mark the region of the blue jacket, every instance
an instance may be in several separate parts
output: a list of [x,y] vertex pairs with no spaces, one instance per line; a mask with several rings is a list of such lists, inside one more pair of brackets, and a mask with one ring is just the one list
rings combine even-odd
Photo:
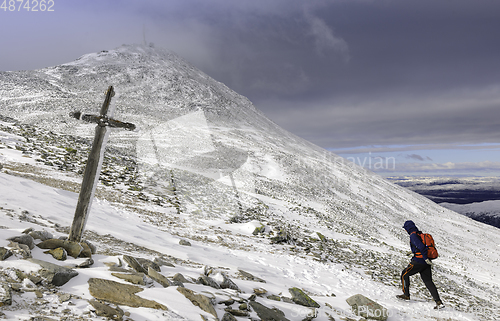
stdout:
[[[427,247],[423,243],[419,235],[417,235],[421,233],[415,225],[413,221],[410,220],[405,222],[403,227],[407,232],[410,236],[410,244],[411,250],[414,255],[412,259],[415,263],[424,264],[428,264],[424,261],[427,259]],[[422,258],[417,257],[416,253],[422,254]]]

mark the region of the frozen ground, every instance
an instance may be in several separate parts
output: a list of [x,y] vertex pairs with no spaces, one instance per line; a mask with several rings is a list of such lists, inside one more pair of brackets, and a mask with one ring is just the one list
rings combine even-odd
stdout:
[[[233,279],[243,293],[237,294],[230,290],[217,290],[194,284],[186,285],[190,289],[212,293],[214,299],[219,302],[238,295],[246,299],[252,294],[254,288],[265,288],[269,294],[288,296],[287,289],[293,287],[305,289],[322,306],[315,312],[318,320],[329,320],[328,315],[338,318],[342,315],[356,319],[345,300],[352,295],[360,293],[375,300],[389,309],[390,320],[467,320],[494,319],[490,306],[480,306],[456,307],[462,301],[459,296],[456,303],[447,302],[449,308],[439,311],[432,310],[433,305],[424,292],[409,303],[399,302],[393,297],[400,292],[396,286],[388,286],[376,281],[362,265],[354,266],[342,262],[318,261],[314,256],[298,255],[291,250],[291,246],[272,245],[264,239],[251,235],[260,222],[237,223],[229,224],[219,220],[194,221],[188,217],[178,217],[173,209],[147,207],[147,209],[169,216],[171,220],[184,222],[171,233],[149,223],[148,218],[103,200],[97,200],[94,205],[87,229],[101,237],[87,236],[98,248],[98,253],[114,252],[114,255],[98,254],[93,256],[95,263],[91,268],[78,270],[79,275],[60,288],[60,292],[72,294],[79,298],[60,303],[57,295],[45,295],[44,310],[58,312],[68,309],[65,313],[71,315],[88,315],[92,320],[91,307],[86,301],[92,298],[88,289],[87,280],[91,277],[117,280],[103,263],[110,262],[118,263],[123,254],[152,259],[156,256],[166,255],[180,259],[175,267],[162,266],[162,274],[169,276],[180,273],[187,277],[198,278],[206,266],[225,272],[234,277],[240,268],[267,281],[262,283]],[[46,230],[57,236],[65,235],[55,226],[68,226],[71,222],[77,194],[45,186],[26,179],[1,173],[0,180],[2,197],[0,223],[3,229],[0,246],[8,246],[7,238],[16,236],[29,227]],[[200,314],[205,314],[172,287],[164,288],[156,283],[140,293],[141,297],[151,299],[168,307],[170,312],[145,308],[120,307],[125,311],[129,311],[131,320],[201,320]],[[496,287],[488,290],[487,282],[497,275],[498,269],[475,268],[462,271],[465,276],[459,276],[450,270],[441,269],[435,278],[439,280],[444,277],[473,280],[483,286],[485,290],[475,289],[475,295],[486,295]],[[29,305],[36,306],[37,299],[32,292],[14,295],[14,304],[1,310],[9,320],[29,320],[33,313]],[[281,309],[289,320],[300,320],[312,313],[311,309],[292,304],[259,298],[264,305]],[[37,267],[15,257],[0,262],[2,270],[14,268],[29,272]],[[55,263],[62,264],[43,253],[41,249],[34,248],[33,257]],[[344,235],[336,235],[337,240],[349,240],[356,244],[356,238]],[[82,259],[68,259],[63,265],[81,264]],[[182,246],[178,243],[181,238],[190,240],[192,247]],[[111,235],[116,241],[112,244],[107,244],[105,235]],[[220,318],[223,314],[224,305],[218,304],[217,309]],[[223,244],[209,241],[221,235]],[[437,266],[453,261],[445,257]],[[446,298],[447,289],[441,285],[440,289]],[[201,233],[205,239],[196,240]]]

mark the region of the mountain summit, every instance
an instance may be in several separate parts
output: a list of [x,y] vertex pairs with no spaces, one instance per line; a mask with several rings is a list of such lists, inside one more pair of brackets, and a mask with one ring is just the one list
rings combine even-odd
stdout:
[[164,49],[142,46],[125,45],[117,49],[84,55],[72,62],[56,66],[33,71],[2,72],[0,78],[2,82],[2,109],[22,121],[43,124],[49,119],[52,128],[61,128],[69,112],[75,110],[90,111],[98,111],[102,100],[102,94],[109,85],[113,85],[117,94],[113,99],[118,114],[133,118],[134,122],[146,125],[152,122],[169,120],[202,109],[213,122],[230,120],[244,124],[248,120],[254,121],[257,115],[261,115],[254,107],[248,99],[235,93],[221,83],[214,80],[179,57]]
[[[33,71],[0,72],[0,113],[26,123],[58,133],[89,138],[93,135],[93,126],[70,118],[70,112],[97,113],[104,98],[104,91],[112,84],[117,95],[113,98],[116,118],[136,124],[137,128],[134,132],[112,131],[108,147],[133,158],[141,191],[163,198],[178,209],[178,214],[193,220],[191,230],[202,235],[210,225],[209,221],[232,223],[254,222],[259,229],[255,233],[276,244],[289,244],[291,248],[279,248],[283,253],[296,252],[310,255],[327,265],[334,262],[363,268],[373,278],[398,292],[399,273],[404,266],[404,254],[408,249],[408,236],[402,227],[405,220],[412,219],[421,230],[433,234],[440,252],[439,266],[434,274],[444,301],[467,301],[469,305],[486,305],[498,310],[498,261],[500,257],[500,235],[497,229],[477,222],[439,206],[425,198],[392,183],[350,162],[284,130],[265,117],[249,100],[216,81],[167,50],[142,46],[122,46],[117,49],[84,55],[73,62]],[[324,241],[313,253],[308,243],[316,234]],[[389,296],[385,291],[383,296],[386,300]]]

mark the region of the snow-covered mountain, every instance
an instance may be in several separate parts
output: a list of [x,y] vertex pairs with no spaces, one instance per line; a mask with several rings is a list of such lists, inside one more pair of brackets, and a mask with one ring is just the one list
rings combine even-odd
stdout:
[[[113,251],[104,240],[106,235],[166,255],[173,251],[184,259],[223,268],[232,273],[243,267],[257,275],[265,275],[270,282],[268,291],[278,293],[293,285],[306,289],[321,303],[317,320],[328,320],[327,313],[337,316],[326,304],[343,311],[346,297],[361,293],[398,312],[389,320],[434,320],[441,317],[424,307],[431,303],[421,302],[411,305],[395,301],[394,296],[400,293],[398,276],[407,263],[408,236],[402,227],[405,220],[413,219],[419,228],[434,235],[440,254],[434,269],[434,278],[453,320],[499,319],[499,286],[500,234],[496,228],[482,224],[439,206],[424,197],[405,189],[285,131],[268,119],[246,99],[166,50],[140,46],[123,46],[116,49],[83,56],[73,62],[34,71],[0,72],[1,149],[0,154],[4,172],[0,205],[13,215],[0,223],[10,235],[21,229],[17,221],[25,209],[52,230],[57,231],[52,223],[67,227],[72,220],[71,204],[77,197],[64,191],[76,192],[94,126],[71,118],[69,112],[97,113],[104,98],[104,91],[112,84],[115,89],[115,118],[136,124],[135,132],[112,130],[95,208],[88,221],[88,231],[101,236],[97,243],[105,248],[100,255]],[[289,320],[301,320],[286,303],[278,303]],[[53,187],[49,190],[22,180],[13,179],[8,175],[18,175]],[[172,241],[179,238],[189,239],[196,246],[181,249]],[[419,281],[413,288],[416,297],[428,298],[428,294]],[[10,183],[18,186],[14,193],[9,187]],[[78,286],[66,290],[82,289]]]
[[389,180],[399,185],[409,189],[427,197],[437,203],[442,203],[467,204],[500,199],[500,179],[496,177],[422,177],[408,176],[410,177],[390,177]]
[[475,220],[500,228],[500,212],[498,199],[500,198],[500,181],[498,177],[391,177],[390,180],[399,185],[407,188],[415,192],[428,198],[442,206],[456,212],[467,216]]
[[444,203],[440,203],[440,205],[456,212],[467,216],[475,220],[500,228],[500,201],[496,200],[491,201],[487,201],[468,204],[460,204]]

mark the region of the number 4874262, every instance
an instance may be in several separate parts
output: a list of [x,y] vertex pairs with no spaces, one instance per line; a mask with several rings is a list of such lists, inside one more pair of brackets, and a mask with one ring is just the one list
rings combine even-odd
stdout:
[[41,12],[50,11],[54,11],[54,6],[55,4],[53,0],[4,0],[0,6],[0,10],[9,11],[43,11]]

